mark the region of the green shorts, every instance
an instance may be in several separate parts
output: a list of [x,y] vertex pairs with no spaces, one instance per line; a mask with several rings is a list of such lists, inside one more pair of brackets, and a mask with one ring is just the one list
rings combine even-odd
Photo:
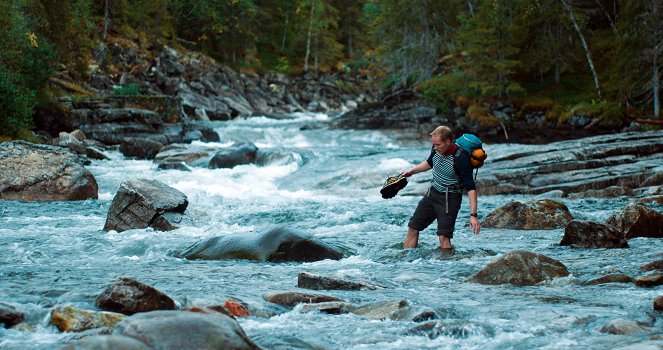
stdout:
[[408,224],[408,227],[416,230],[421,231],[428,227],[431,223],[437,219],[437,234],[452,239],[457,215],[461,205],[462,199],[462,192],[447,192],[449,193],[440,192],[431,187],[429,191],[420,201]]

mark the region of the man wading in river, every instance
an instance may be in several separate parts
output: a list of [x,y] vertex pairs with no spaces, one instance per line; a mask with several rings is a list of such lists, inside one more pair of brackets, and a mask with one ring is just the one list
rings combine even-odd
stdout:
[[404,242],[404,248],[416,248],[418,244],[419,232],[429,226],[437,218],[437,233],[442,250],[452,250],[451,239],[453,234],[456,218],[461,205],[463,189],[467,190],[471,211],[468,223],[475,234],[479,234],[480,228],[477,213],[477,194],[474,181],[472,177],[472,166],[467,152],[460,152],[456,160],[458,175],[454,169],[454,155],[457,149],[451,129],[446,126],[439,126],[430,134],[433,148],[428,159],[408,170],[401,172],[403,176],[408,177],[417,173],[433,169],[433,179],[427,192],[420,201],[408,225],[408,229]]

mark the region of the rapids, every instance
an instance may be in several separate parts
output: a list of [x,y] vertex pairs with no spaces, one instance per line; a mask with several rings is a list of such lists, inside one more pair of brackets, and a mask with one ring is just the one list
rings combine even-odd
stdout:
[[[300,308],[269,318],[251,317],[237,319],[252,339],[282,339],[287,345],[293,338],[324,349],[548,349],[661,348],[663,324],[652,308],[652,300],[663,292],[660,287],[648,289],[629,284],[581,285],[582,281],[617,271],[636,277],[641,265],[661,258],[663,240],[640,238],[630,240],[628,249],[577,250],[559,245],[564,230],[524,231],[485,228],[476,236],[467,227],[468,202],[465,196],[454,236],[455,255],[440,253],[433,225],[421,233],[419,249],[403,251],[402,244],[408,221],[432,174],[416,174],[410,184],[393,199],[383,200],[378,193],[385,178],[424,160],[430,151],[429,139],[406,143],[379,131],[334,130],[324,126],[329,116],[301,114],[285,120],[256,117],[211,124],[220,135],[222,143],[196,145],[217,149],[245,139],[276,155],[265,166],[243,165],[230,169],[159,170],[151,161],[126,159],[119,153],[111,153],[111,160],[93,162],[88,167],[99,183],[99,199],[74,202],[32,202],[0,201],[0,299],[25,312],[31,331],[0,328],[0,349],[54,349],[76,336],[48,326],[50,308],[67,303],[83,309],[95,309],[94,300],[113,279],[125,275],[160,289],[180,305],[221,304],[230,297],[261,305],[263,293],[297,290],[297,273],[304,272],[353,279],[388,286],[381,290],[351,291],[321,291],[356,304],[399,299],[435,309],[442,318],[434,337],[412,331],[415,322],[370,320],[352,314],[336,315],[302,312]],[[306,263],[270,263],[247,261],[188,261],[176,257],[178,253],[202,238],[264,230],[278,224],[312,234],[345,252],[343,260]],[[133,178],[157,179],[187,194],[190,209],[196,213],[200,225],[163,233],[147,229],[121,232],[102,232],[109,205],[121,182]],[[572,276],[531,287],[487,286],[464,281],[499,255],[517,248],[540,253],[565,263]],[[631,201],[627,197],[611,199],[561,199],[576,218],[603,221]],[[600,327],[615,319],[643,322],[649,328],[631,335],[615,335],[598,332]],[[533,196],[479,196],[479,217],[514,199],[529,199]],[[513,145],[485,145],[489,157],[506,155],[522,146]]]

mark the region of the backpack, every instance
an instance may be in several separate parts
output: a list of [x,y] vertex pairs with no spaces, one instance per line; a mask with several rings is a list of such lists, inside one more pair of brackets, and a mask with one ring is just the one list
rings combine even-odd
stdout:
[[482,167],[487,157],[487,153],[482,149],[482,140],[474,134],[466,133],[456,139],[457,150],[454,154],[454,169],[460,178],[460,174],[457,168],[456,163],[459,156],[464,152],[468,153],[472,167],[472,168],[476,170],[474,178],[475,180],[478,173],[478,168]]

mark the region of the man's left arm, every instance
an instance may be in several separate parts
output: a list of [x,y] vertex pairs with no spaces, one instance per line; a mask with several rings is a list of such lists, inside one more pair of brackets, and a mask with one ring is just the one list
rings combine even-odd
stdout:
[[477,191],[475,189],[467,191],[469,197],[471,213],[469,219],[469,223],[470,227],[474,232],[475,234],[479,234],[480,230],[480,226],[478,218],[479,217],[472,215],[477,213],[478,203],[478,198]]

